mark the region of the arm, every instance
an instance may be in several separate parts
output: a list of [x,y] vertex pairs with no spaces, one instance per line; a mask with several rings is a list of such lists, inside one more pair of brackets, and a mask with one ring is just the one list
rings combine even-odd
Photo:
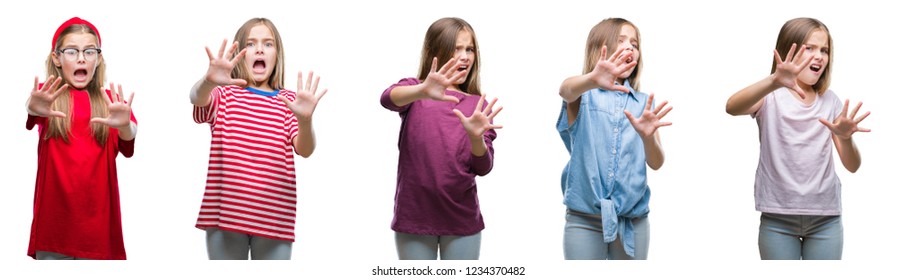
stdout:
[[803,57],[803,47],[794,55],[796,45],[794,43],[783,61],[777,51],[773,51],[777,63],[775,72],[769,76],[733,94],[728,100],[726,106],[726,112],[733,116],[751,114],[758,111],[762,105],[764,97],[774,90],[782,87],[786,87],[794,91],[802,98],[806,97],[804,91],[798,86],[797,79],[798,74],[809,65],[811,61],[811,56]]
[[643,112],[641,116],[637,119],[628,111],[624,109],[625,114],[634,128],[641,138],[644,146],[646,158],[646,162],[650,168],[657,170],[664,164],[664,153],[660,142],[660,138],[657,132],[658,128],[671,125],[673,123],[660,121],[673,107],[666,107],[667,101],[662,102],[652,110],[651,106],[653,103],[654,95],[650,94]]
[[135,139],[137,132],[137,125],[131,119],[131,108],[134,96],[134,93],[132,92],[127,102],[123,101],[122,88],[120,83],[116,89],[115,84],[110,83],[110,90],[103,94],[108,110],[109,114],[106,118],[95,117],[90,120],[91,123],[99,123],[117,129],[121,140],[129,141]]
[[211,102],[211,92],[216,86],[223,85],[233,85],[244,86],[248,83],[242,79],[232,79],[230,75],[236,63],[245,55],[246,49],[244,49],[235,56],[233,55],[238,46],[238,42],[234,42],[229,50],[227,50],[227,57],[234,57],[228,61],[224,56],[227,43],[225,39],[220,48],[217,57],[213,56],[211,50],[206,46],[206,50],[209,60],[209,68],[206,74],[192,88],[190,94],[190,100],[193,105],[199,107],[207,107]]
[[277,96],[296,117],[298,124],[298,135],[291,139],[295,153],[307,159],[314,151],[316,147],[316,143],[314,130],[312,126],[312,117],[317,105],[322,97],[327,93],[327,88],[318,93],[317,88],[320,77],[315,77],[313,72],[310,72],[306,82],[303,87],[302,71],[298,73],[298,88],[295,99],[291,101],[281,94]]
[[586,74],[572,77],[565,79],[562,83],[559,90],[560,96],[568,103],[572,103],[578,100],[583,93],[594,88],[600,88],[628,92],[628,89],[620,85],[615,84],[616,79],[625,72],[635,67],[638,61],[633,61],[629,63],[624,62],[631,57],[633,53],[628,51],[624,53],[624,49],[620,48],[608,59],[606,59],[606,46],[602,47],[600,57],[592,71]]
[[858,127],[858,123],[865,119],[871,112],[867,112],[858,117],[856,116],[863,103],[859,102],[855,109],[848,115],[849,100],[845,100],[842,111],[835,119],[833,123],[821,118],[818,120],[824,125],[828,127],[832,132],[832,139],[844,167],[852,173],[855,173],[861,165],[861,158],[858,150],[852,139],[852,134],[856,132],[870,132],[870,129],[862,128]]
[[[497,100],[495,97],[483,110],[483,105],[485,101],[485,95],[481,95],[471,116],[467,118],[459,109],[453,109],[453,111],[460,121],[468,135],[468,138],[471,144],[471,152],[474,157],[475,162],[473,168],[478,175],[485,175],[491,168],[491,146],[486,143],[485,135],[491,130],[503,128],[502,126],[492,124],[494,117],[504,108],[500,106],[493,111],[493,107]],[[487,161],[485,163],[481,162],[483,160]]]

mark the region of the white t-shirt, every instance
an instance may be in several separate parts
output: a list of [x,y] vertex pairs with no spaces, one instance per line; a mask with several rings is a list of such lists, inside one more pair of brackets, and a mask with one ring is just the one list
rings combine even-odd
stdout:
[[832,132],[818,120],[822,118],[832,121],[839,115],[843,105],[839,98],[830,90],[817,97],[813,104],[807,106],[794,97],[787,88],[780,88],[767,95],[764,99],[764,104],[751,116],[755,118],[759,127],[760,143],[760,157],[755,179],[755,202],[757,211],[780,214],[799,215],[841,215],[841,182],[834,171]]

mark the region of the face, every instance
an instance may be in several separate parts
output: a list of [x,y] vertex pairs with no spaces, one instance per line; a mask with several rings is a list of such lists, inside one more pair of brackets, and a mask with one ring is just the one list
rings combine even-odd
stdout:
[[252,86],[264,90],[271,90],[267,83],[276,65],[277,54],[276,43],[273,35],[270,29],[264,25],[260,24],[250,28],[245,45],[246,53],[244,57],[244,61],[253,77]]
[[828,35],[825,31],[817,30],[812,32],[805,42],[805,49],[803,55],[805,57],[809,56],[811,59],[809,66],[800,72],[798,76],[798,81],[802,87],[809,88],[816,84],[826,68],[829,61],[829,54]]
[[[632,57],[625,62],[628,63],[639,60],[640,53],[639,48],[639,39],[636,31],[634,27],[630,25],[626,24],[621,27],[619,38],[618,36],[617,41],[617,49],[624,49],[623,55],[627,52],[632,52]],[[618,78],[618,82],[622,84],[625,79],[629,78],[629,77],[635,69],[634,67],[621,74]]]
[[[457,71],[462,71],[468,69],[473,66],[475,60],[476,48],[472,34],[466,30],[461,30],[457,35],[453,57],[458,60]],[[467,76],[462,77],[455,82],[455,85],[459,85],[464,83],[470,74],[469,71]],[[452,88],[456,90],[458,88]]]
[[55,66],[61,68],[63,79],[72,87],[78,89],[82,89],[86,88],[92,79],[102,56],[97,50],[96,37],[88,33],[71,33],[64,37],[60,46],[52,55]]

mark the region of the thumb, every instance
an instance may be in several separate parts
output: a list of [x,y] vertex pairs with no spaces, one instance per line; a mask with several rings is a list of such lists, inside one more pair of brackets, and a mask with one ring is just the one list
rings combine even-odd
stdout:
[[614,85],[612,89],[615,90],[627,93],[629,93],[629,89],[621,85]]
[[[440,98],[441,101],[449,101],[455,103],[460,103],[460,100],[453,96],[445,95]],[[457,110],[456,108],[455,110]]]
[[828,128],[833,130],[835,128],[834,124],[833,124],[827,120],[823,118],[819,118],[819,121]]
[[59,111],[52,111],[47,115],[50,117],[54,117],[65,118],[66,116],[65,114]]
[[290,102],[284,95],[277,95],[277,98],[282,101],[285,105],[289,106]]
[[462,121],[463,121],[467,118],[466,117],[460,110],[456,109],[453,109],[453,113]]
[[232,79],[230,83],[234,85],[235,85],[239,86],[244,87],[248,84],[245,79]]
[[108,119],[104,118],[95,117],[90,120],[90,123],[96,123],[108,126],[110,126],[109,121]]

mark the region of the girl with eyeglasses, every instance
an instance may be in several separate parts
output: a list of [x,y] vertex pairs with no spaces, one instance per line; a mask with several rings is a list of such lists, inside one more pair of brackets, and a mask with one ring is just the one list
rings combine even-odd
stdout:
[[132,92],[125,102],[121,85],[109,84],[108,90],[101,87],[105,81],[105,65],[101,50],[101,37],[96,27],[88,21],[76,17],[68,20],[58,27],[52,39],[51,51],[46,59],[47,79],[41,84],[35,76],[34,86],[27,102],[27,129],[38,127],[38,161],[31,232],[28,256],[40,260],[77,259],[126,259],[122,230],[116,163],[119,152],[126,157],[133,156],[137,122],[131,111]]

